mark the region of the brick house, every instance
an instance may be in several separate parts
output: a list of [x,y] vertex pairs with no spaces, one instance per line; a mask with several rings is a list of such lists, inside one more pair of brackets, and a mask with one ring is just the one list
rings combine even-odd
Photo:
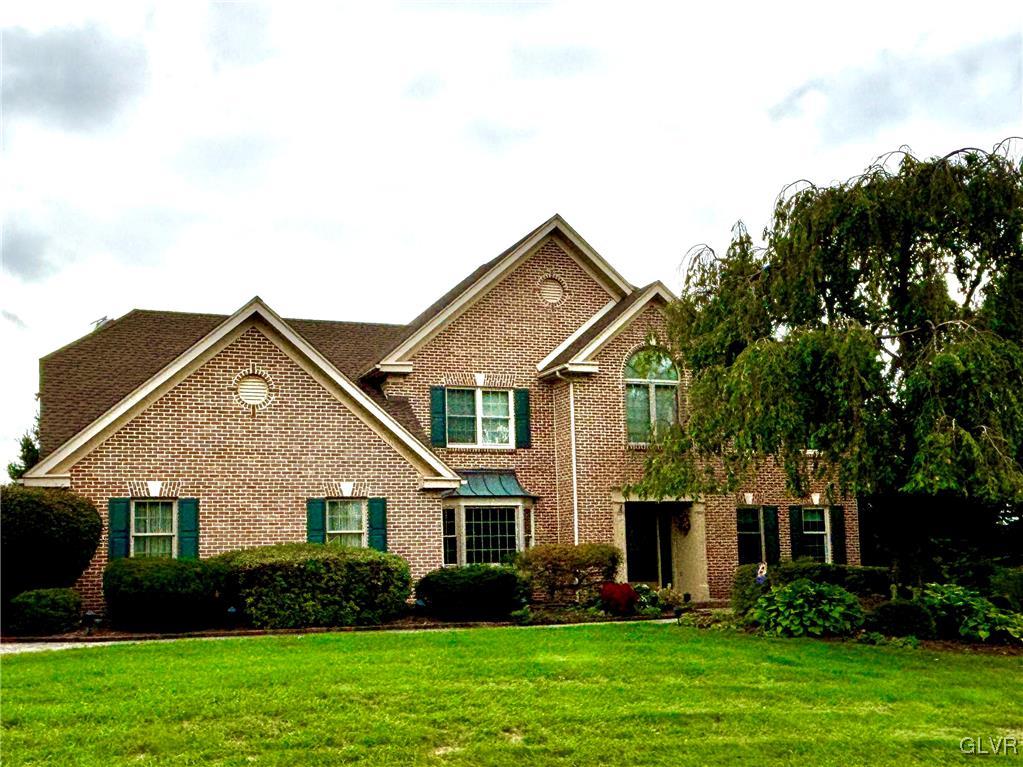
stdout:
[[446,564],[499,561],[510,552],[541,542],[614,542],[626,553],[622,579],[674,587],[700,600],[727,598],[736,564],[806,555],[837,562],[860,561],[856,500],[827,508],[818,496],[789,498],[780,472],[768,470],[740,494],[697,499],[634,499],[621,489],[641,476],[645,447],[659,424],[674,421],[685,402],[684,379],[658,346],[670,293],[661,283],[633,287],[557,215],[461,281],[408,325],[282,319],[257,296],[230,316],[135,310],[40,360],[40,436],[43,458],[23,479],[27,485],[71,487],[106,512],[102,547],[78,585],[89,606],[101,607],[101,570],[110,556],[204,557],[240,547],[303,540],[385,548],[409,560],[415,577]]

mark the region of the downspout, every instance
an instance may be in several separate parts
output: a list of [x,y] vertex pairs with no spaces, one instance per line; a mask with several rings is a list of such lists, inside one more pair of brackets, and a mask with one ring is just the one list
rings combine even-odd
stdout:
[[579,519],[577,473],[576,427],[574,397],[574,382],[570,379],[565,378],[560,371],[555,374],[557,378],[568,382],[569,386],[570,445],[571,449],[572,477],[573,534],[574,544],[579,545]]

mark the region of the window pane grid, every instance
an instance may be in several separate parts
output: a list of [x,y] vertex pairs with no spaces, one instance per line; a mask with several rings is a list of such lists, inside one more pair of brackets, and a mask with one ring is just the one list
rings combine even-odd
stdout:
[[442,516],[443,562],[444,565],[458,565],[457,533],[455,509],[443,509]]
[[466,507],[465,512],[465,544],[467,564],[484,563],[500,563],[506,556],[515,552],[517,548],[515,507]]
[[361,547],[363,543],[365,526],[365,500],[338,500],[327,499],[326,526],[326,542],[347,547]]
[[172,558],[174,543],[174,501],[143,501],[132,502],[132,556],[139,558]]
[[628,441],[638,443],[648,441],[650,433],[650,409],[649,390],[647,384],[627,384],[626,389],[626,407],[628,434]]

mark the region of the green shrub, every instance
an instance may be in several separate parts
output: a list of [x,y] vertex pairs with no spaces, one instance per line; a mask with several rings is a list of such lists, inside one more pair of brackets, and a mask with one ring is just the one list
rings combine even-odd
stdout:
[[510,567],[474,564],[461,567],[448,567],[438,569],[426,574],[416,585],[416,594],[425,604],[430,613],[449,619],[494,619],[507,618],[512,612],[521,608],[525,601],[525,584],[518,571]]
[[77,628],[81,621],[81,597],[71,588],[53,588],[27,591],[15,596],[7,607],[7,620],[11,633],[25,635],[46,635],[67,633]]
[[801,579],[772,590],[760,598],[752,612],[753,620],[766,631],[780,635],[793,636],[813,635],[818,636],[847,636],[859,629],[864,619],[863,612],[855,596],[843,588],[835,585],[815,583],[806,579]]
[[885,635],[898,637],[913,636],[920,638],[929,638],[935,635],[935,621],[930,611],[926,606],[914,601],[899,599],[880,603],[867,617],[866,626],[871,630]]
[[999,609],[976,591],[956,584],[940,584],[932,583],[926,585],[920,597],[920,602],[929,609],[934,618],[938,635],[942,638],[951,639],[963,638],[973,641],[1019,641],[1023,640],[1023,615]]
[[1006,607],[1016,612],[1023,612],[1023,567],[1015,568],[997,568],[991,577],[989,593],[992,600],[997,597],[1003,599]]
[[404,610],[411,591],[411,579],[408,564],[398,556],[369,549],[307,544],[282,544],[238,551],[213,558],[212,562],[226,570],[225,596],[239,600],[236,605],[252,625],[262,628],[279,628],[378,624],[399,614]]
[[68,490],[5,485],[0,488],[0,577],[4,603],[20,592],[30,589],[72,586],[88,565],[98,546],[102,529],[101,517],[90,501]]
[[113,559],[106,567],[103,578],[103,588],[111,624],[119,628],[137,630],[177,631],[213,626],[220,620],[225,606],[219,598],[221,570],[207,561],[148,558],[132,559]]
[[528,578],[533,589],[542,593],[549,602],[563,604],[586,602],[596,599],[602,584],[613,580],[622,559],[621,551],[612,545],[591,543],[578,545],[564,544],[545,544],[532,547],[521,553],[515,564]]
[[767,593],[770,587],[768,581],[757,582],[757,572],[759,565],[754,563],[739,566],[736,570],[733,580],[731,603],[733,609],[737,615],[745,615],[755,606],[760,597]]
[[802,579],[807,579],[814,582],[840,586],[857,595],[889,595],[891,580],[890,572],[887,568],[829,564],[806,558],[793,561],[785,561],[770,567],[768,573],[769,583],[773,586],[781,586]]

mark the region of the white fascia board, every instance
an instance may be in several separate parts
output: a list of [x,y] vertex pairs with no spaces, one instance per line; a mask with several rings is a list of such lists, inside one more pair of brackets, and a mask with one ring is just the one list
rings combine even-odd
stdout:
[[600,369],[598,364],[594,363],[575,363],[569,362],[558,366],[552,369],[542,372],[538,377],[542,379],[554,376],[574,374],[593,374],[598,373]]
[[610,301],[599,310],[588,320],[560,344],[536,365],[537,371],[542,371],[553,360],[608,312],[617,305],[615,301]]
[[464,481],[462,480],[454,480],[443,477],[426,477],[422,479],[421,488],[425,490],[435,490],[458,489]]
[[70,480],[70,475],[66,474],[52,475],[41,477],[30,477],[26,474],[17,482],[27,487],[48,487],[69,488],[71,483]]
[[412,362],[383,362],[375,366],[378,371],[388,374],[408,374],[412,373],[414,368]]
[[656,282],[649,287],[644,295],[585,347],[571,360],[572,363],[585,364],[612,338],[632,321],[637,315],[643,311],[653,298],[659,297],[668,302],[675,300],[673,295],[661,282]]
[[397,437],[441,477],[453,480],[460,479],[459,475],[426,448],[406,429],[363,392],[318,351],[307,342],[257,296],[173,361],[31,469],[25,476],[28,480],[49,478],[49,472],[60,464],[156,390],[165,382],[181,371],[208,349],[253,316],[258,315],[283,337],[316,365],[347,394]]
[[511,252],[499,263],[398,347],[390,352],[387,357],[378,364],[382,366],[408,362],[404,358],[430,337],[436,330],[461,313],[463,309],[492,286],[525,255],[531,251],[545,238],[556,230],[570,242],[599,269],[600,273],[625,296],[635,289],[557,214],[545,225]]

